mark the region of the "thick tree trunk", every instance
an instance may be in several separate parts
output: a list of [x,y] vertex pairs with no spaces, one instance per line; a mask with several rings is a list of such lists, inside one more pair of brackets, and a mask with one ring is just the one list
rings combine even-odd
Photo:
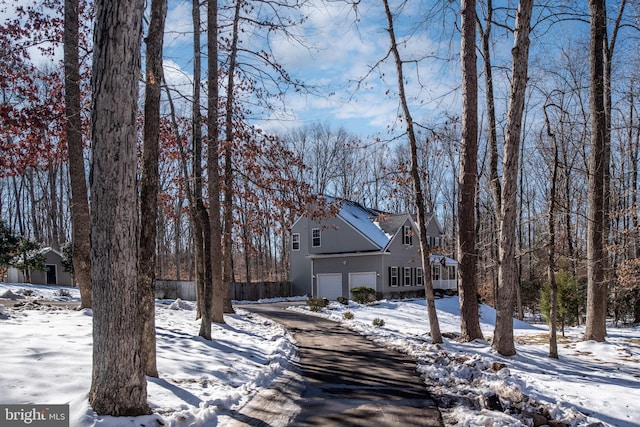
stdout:
[[93,293],[93,371],[89,402],[98,414],[116,416],[135,416],[151,413],[147,401],[146,384],[141,347],[142,331],[141,327],[140,292],[136,281],[137,261],[137,229],[136,146],[137,138],[136,119],[140,65],[140,48],[144,2],[140,0],[99,0],[96,5],[96,22],[94,36],[92,132],[93,161],[92,166],[91,195],[92,207],[91,250]]
[[604,95],[604,44],[606,28],[605,9],[605,0],[589,0],[589,6],[591,19],[590,42],[590,100],[591,146],[589,168],[588,197],[587,252],[587,316],[584,340],[604,341],[606,337],[607,288],[604,278],[603,250],[605,198],[604,193],[606,129],[606,115]]
[[167,7],[166,0],[153,0],[151,6],[151,17],[149,27],[149,32],[146,39],[146,82],[144,116],[143,145],[143,155],[140,188],[140,250],[138,268],[138,280],[142,297],[143,353],[145,371],[148,376],[158,377],[156,362],[155,314],[156,245],[158,214],[158,180],[161,81],[163,80],[162,57],[164,26]]
[[462,34],[461,41],[463,86],[462,127],[462,141],[460,159],[458,218],[459,229],[458,240],[459,283],[458,288],[461,312],[461,341],[471,341],[483,337],[479,321],[477,277],[476,276],[477,255],[476,248],[476,230],[474,210],[477,181],[478,123],[477,100],[476,31],[476,7],[475,0],[462,0]]
[[435,305],[435,297],[431,278],[430,249],[427,239],[426,230],[426,212],[417,159],[417,141],[414,130],[414,126],[408,105],[404,87],[403,67],[396,40],[393,23],[393,18],[387,0],[383,0],[388,25],[388,29],[391,45],[390,47],[395,61],[400,101],[405,120],[407,135],[410,145],[411,161],[410,172],[412,177],[416,208],[418,212],[417,219],[419,231],[420,249],[422,261],[424,286],[431,338],[434,343],[442,343],[442,337]]
[[78,35],[79,27],[79,17],[78,0],[65,0],[64,62],[65,72],[65,100],[67,144],[69,160],[69,176],[71,193],[72,241],[72,255],[74,274],[80,291],[82,308],[92,307],[90,228],[90,217],[84,158],[84,146],[82,136],[79,59]]
[[512,73],[512,77],[503,160],[502,202],[499,225],[499,261],[497,298],[496,305],[496,322],[492,347],[501,354],[506,356],[516,354],[513,335],[514,290],[518,279],[515,249],[516,245],[515,237],[517,212],[517,189],[519,162],[519,148],[528,69],[528,61],[530,22],[533,4],[533,0],[521,0],[518,7],[515,26]]

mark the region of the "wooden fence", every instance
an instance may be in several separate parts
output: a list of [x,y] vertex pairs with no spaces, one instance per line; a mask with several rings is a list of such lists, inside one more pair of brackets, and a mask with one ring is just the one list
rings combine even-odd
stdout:
[[[240,283],[236,282],[231,284],[231,296],[232,300],[256,301],[262,299],[290,297],[292,292],[291,282],[272,282]],[[156,280],[156,298],[165,299],[175,299],[179,298],[184,300],[195,301],[196,295],[195,282],[189,281],[161,280]]]

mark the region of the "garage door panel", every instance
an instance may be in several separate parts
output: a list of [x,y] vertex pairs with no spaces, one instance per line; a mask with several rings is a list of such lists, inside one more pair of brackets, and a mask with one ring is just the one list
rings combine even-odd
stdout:
[[365,286],[370,288],[377,289],[376,283],[377,281],[377,276],[376,272],[358,272],[354,273],[349,273],[349,285],[350,289],[357,287]]

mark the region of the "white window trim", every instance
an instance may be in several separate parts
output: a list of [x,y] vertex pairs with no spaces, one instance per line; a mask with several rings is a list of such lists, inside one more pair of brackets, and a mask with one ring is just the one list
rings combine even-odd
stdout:
[[415,270],[416,277],[416,281],[415,285],[418,286],[423,286],[424,284],[424,280],[423,269],[420,267],[416,267]]
[[[292,236],[292,250],[295,251],[299,251],[301,247],[300,233],[293,233]],[[297,249],[296,247],[297,244]]]
[[[398,287],[399,285],[399,268],[396,266],[390,266],[390,282],[389,282],[391,287]],[[395,279],[395,285],[394,282],[394,277]]]
[[[312,247],[317,248],[317,247],[321,247],[321,232],[320,228],[313,228],[312,231]],[[317,239],[318,243],[316,246],[316,239],[315,235],[314,235],[317,230]]]
[[410,267],[403,267],[403,286],[411,286],[413,285],[412,280],[412,268]]

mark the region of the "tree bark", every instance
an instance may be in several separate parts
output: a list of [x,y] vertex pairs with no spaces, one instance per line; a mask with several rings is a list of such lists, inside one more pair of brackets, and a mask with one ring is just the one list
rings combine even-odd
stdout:
[[549,357],[558,359],[557,336],[558,294],[557,283],[555,277],[555,219],[556,197],[556,182],[558,177],[559,159],[558,147],[555,134],[552,132],[547,110],[547,104],[543,108],[547,130],[547,134],[551,139],[553,147],[553,156],[552,172],[550,182],[548,215],[547,216],[548,226],[547,269],[547,273],[551,294],[551,303],[549,323],[550,327],[549,334]]
[[145,93],[142,167],[140,185],[140,248],[138,268],[138,280],[142,296],[143,356],[146,375],[158,378],[156,360],[155,313],[156,245],[158,214],[158,180],[161,81],[163,80],[162,58],[164,26],[167,7],[166,0],[153,0],[151,4],[151,14],[148,34],[146,40],[146,86]]
[[435,305],[435,297],[431,277],[430,250],[426,233],[426,212],[417,160],[417,141],[414,130],[414,126],[405,94],[402,61],[397,46],[393,23],[393,18],[389,6],[388,0],[383,0],[388,26],[388,31],[391,44],[390,48],[395,61],[400,102],[405,119],[407,135],[409,140],[411,159],[410,172],[412,177],[416,208],[418,212],[417,219],[419,231],[420,249],[421,254],[427,311],[430,327],[430,334],[433,343],[443,343]]
[[72,220],[72,257],[74,274],[81,296],[81,308],[88,308],[92,306],[91,265],[90,230],[90,217],[84,158],[84,147],[82,135],[81,107],[78,36],[79,28],[79,9],[78,0],[65,0],[64,48],[65,86],[65,101],[67,144],[69,160],[69,175],[71,195],[70,207]]
[[208,70],[209,74],[208,85],[208,112],[207,121],[209,138],[207,171],[208,175],[208,192],[210,213],[209,217],[211,233],[211,257],[213,288],[211,301],[210,299],[212,321],[218,323],[224,323],[224,301],[230,291],[223,279],[223,270],[222,247],[221,204],[220,200],[221,190],[221,179],[219,169],[219,152],[220,146],[218,116],[219,90],[218,41],[218,7],[217,0],[209,0],[207,12],[208,28]]
[[605,0],[589,0],[590,22],[590,95],[591,147],[589,165],[588,197],[587,248],[587,315],[585,333],[583,338],[587,340],[604,341],[606,337],[607,289],[604,279],[603,257],[604,217],[603,212],[605,208],[604,189],[605,166],[604,162],[606,139],[606,115],[604,93],[604,45],[606,29]]
[[492,347],[502,355],[507,356],[516,354],[513,336],[514,291],[518,277],[515,249],[516,245],[515,237],[517,212],[517,188],[519,164],[519,148],[528,69],[528,61],[530,22],[533,4],[533,0],[521,0],[518,7],[515,26],[514,43],[512,50],[513,63],[512,68],[512,77],[503,160],[503,173],[501,198],[502,202],[499,225],[499,259],[497,299],[496,304],[496,322]]
[[476,36],[476,0],[462,0],[462,34],[461,38],[462,72],[462,140],[460,158],[458,216],[459,233],[458,231],[459,292],[461,315],[461,341],[472,341],[483,337],[479,321],[477,276],[476,228],[474,211],[477,182],[478,123],[477,73]]
[[135,416],[151,413],[147,401],[146,384],[141,347],[142,331],[141,327],[140,292],[136,281],[137,263],[137,241],[138,233],[136,173],[136,146],[137,138],[136,119],[140,65],[140,48],[144,2],[140,0],[99,0],[96,4],[96,20],[94,36],[94,55],[92,81],[93,103],[91,114],[93,154],[91,188],[91,250],[93,293],[93,370],[89,402],[98,415]]

